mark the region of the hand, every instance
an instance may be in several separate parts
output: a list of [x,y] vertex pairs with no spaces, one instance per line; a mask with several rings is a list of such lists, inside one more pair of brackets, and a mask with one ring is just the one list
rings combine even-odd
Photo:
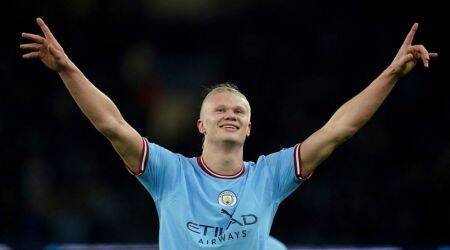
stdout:
[[70,61],[63,49],[44,22],[41,18],[37,18],[36,21],[43,33],[45,37],[39,35],[26,33],[22,33],[22,37],[32,40],[34,43],[21,44],[19,48],[32,51],[27,53],[22,56],[25,59],[34,59],[38,58],[49,68],[55,71],[59,72],[66,68],[70,66]]
[[436,53],[429,53],[423,45],[412,45],[412,41],[416,32],[418,28],[418,23],[415,23],[410,30],[397,54],[389,67],[396,76],[401,77],[409,73],[415,66],[418,61],[422,60],[424,67],[428,68],[430,60],[435,58],[439,55]]

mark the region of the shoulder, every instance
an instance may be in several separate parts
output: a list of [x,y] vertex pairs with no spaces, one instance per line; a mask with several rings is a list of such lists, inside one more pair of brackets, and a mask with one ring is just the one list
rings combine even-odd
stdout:
[[196,157],[187,157],[183,154],[174,152],[167,148],[151,142],[148,142],[148,157],[147,164],[155,166],[168,167],[172,166],[172,168],[176,166],[183,168],[189,166],[195,166],[196,162]]
[[156,143],[151,142],[147,141],[150,155],[151,154],[153,153],[157,156],[169,156],[180,159],[180,160],[189,161],[193,158],[195,159],[195,157],[187,157],[180,153],[174,152],[168,148],[167,148]]

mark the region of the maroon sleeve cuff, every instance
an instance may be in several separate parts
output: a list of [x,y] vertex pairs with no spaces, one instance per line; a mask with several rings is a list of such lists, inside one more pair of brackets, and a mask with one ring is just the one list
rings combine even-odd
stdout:
[[142,150],[140,159],[139,164],[138,172],[137,173],[133,172],[129,166],[125,163],[125,166],[128,171],[130,174],[138,176],[143,174],[145,170],[148,154],[148,147],[147,140],[144,138],[142,138]]
[[294,161],[295,173],[296,177],[300,180],[307,180],[311,177],[313,173],[311,173],[307,176],[303,176],[302,173],[301,155],[300,154],[301,143],[300,143],[296,145],[294,151]]

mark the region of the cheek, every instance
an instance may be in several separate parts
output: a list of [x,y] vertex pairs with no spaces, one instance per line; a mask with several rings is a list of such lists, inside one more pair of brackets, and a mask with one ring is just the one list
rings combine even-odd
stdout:
[[213,129],[214,131],[216,122],[214,119],[206,119],[204,122],[204,127],[206,130],[210,130]]

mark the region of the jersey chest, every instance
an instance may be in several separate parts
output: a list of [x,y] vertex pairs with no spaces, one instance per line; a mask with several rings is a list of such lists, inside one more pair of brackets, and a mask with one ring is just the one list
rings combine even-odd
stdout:
[[179,181],[179,186],[175,188],[174,192],[159,211],[165,211],[166,215],[177,220],[177,223],[190,238],[199,245],[230,244],[239,240],[248,240],[257,236],[261,229],[267,227],[267,221],[271,220],[272,206],[266,197],[267,195],[263,189],[259,189],[247,174],[240,178],[234,179],[215,179],[198,172],[193,171],[185,174]]

